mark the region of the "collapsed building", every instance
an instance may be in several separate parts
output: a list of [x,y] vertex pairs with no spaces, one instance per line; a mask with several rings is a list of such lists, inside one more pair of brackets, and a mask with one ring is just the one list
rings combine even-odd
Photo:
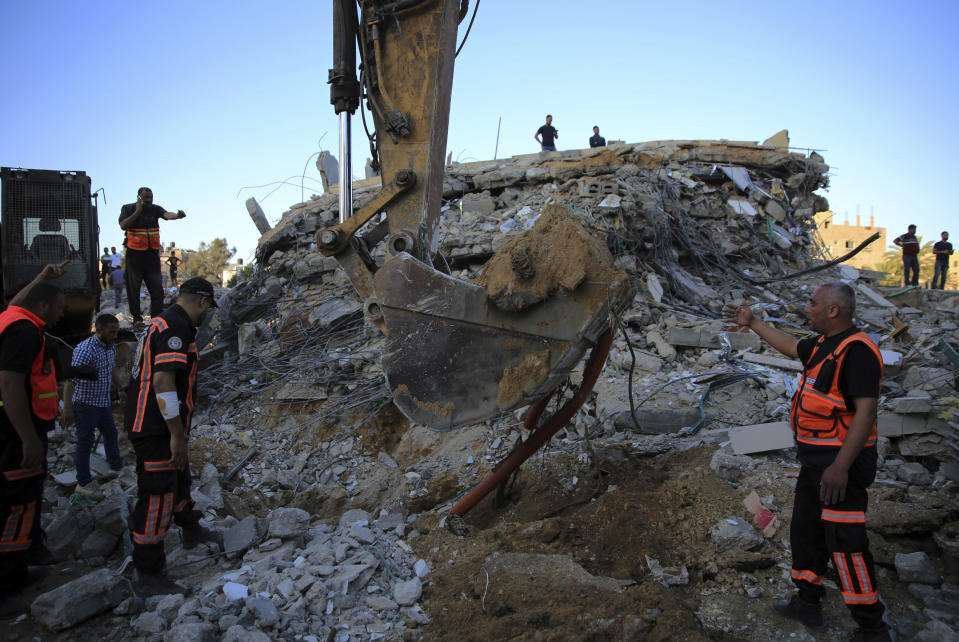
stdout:
[[[828,166],[816,152],[793,153],[780,137],[763,144],[729,141],[663,141],[529,155],[446,167],[440,249],[458,279],[476,280],[491,257],[511,239],[532,228],[547,205],[563,206],[606,245],[639,292],[622,316],[606,368],[584,408],[512,480],[463,519],[449,517],[451,502],[484,477],[523,438],[521,410],[444,435],[410,422],[394,408],[377,361],[384,339],[369,322],[336,260],[316,251],[316,232],[338,221],[336,194],[326,194],[295,205],[259,240],[256,276],[225,294],[200,376],[201,402],[190,442],[198,508],[224,535],[224,548],[185,550],[174,528],[167,538],[169,573],[194,589],[194,595],[136,600],[118,569],[130,548],[126,523],[136,482],[130,469],[109,484],[110,497],[91,507],[70,499],[73,443],[65,430],[53,432],[45,524],[49,546],[79,569],[105,567],[35,597],[33,618],[15,624],[26,631],[37,620],[53,631],[121,631],[146,639],[483,639],[524,636],[533,639],[663,639],[670,636],[763,639],[810,634],[767,613],[766,601],[789,590],[790,477],[798,468],[787,421],[797,365],[774,354],[752,334],[732,331],[718,318],[723,302],[745,300],[769,322],[802,336],[802,308],[816,286],[843,278],[858,289],[857,324],[880,340],[886,371],[880,408],[881,466],[867,522],[896,631],[920,639],[954,639],[959,628],[959,467],[956,450],[959,297],[949,292],[882,290],[873,274],[824,261],[813,215],[827,209]],[[833,604],[830,636],[844,635],[841,604]],[[358,206],[373,196],[361,183],[354,192]],[[97,596],[78,605],[76,591]]]

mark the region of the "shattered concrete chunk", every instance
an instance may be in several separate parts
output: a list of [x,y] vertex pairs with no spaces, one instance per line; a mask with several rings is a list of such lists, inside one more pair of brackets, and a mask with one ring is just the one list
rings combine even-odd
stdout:
[[906,554],[900,553],[895,556],[895,562],[896,570],[900,580],[906,582],[913,582],[938,585],[939,581],[939,575],[926,553],[918,552]]
[[283,507],[272,510],[268,518],[269,520],[269,535],[283,539],[298,537],[305,534],[309,527],[310,514],[301,509],[290,507]]
[[109,569],[100,569],[38,596],[31,605],[31,615],[53,631],[61,631],[76,625],[116,606],[123,600],[132,595],[132,588],[128,580]]
[[749,524],[739,517],[721,519],[713,528],[710,533],[713,540],[720,549],[724,551],[732,550],[747,551],[763,544],[764,538]]

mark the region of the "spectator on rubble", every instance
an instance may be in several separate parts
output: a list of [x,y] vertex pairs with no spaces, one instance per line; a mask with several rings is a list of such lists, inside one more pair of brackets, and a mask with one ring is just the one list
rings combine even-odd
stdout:
[[604,137],[600,136],[599,130],[599,126],[593,126],[593,136],[589,138],[589,144],[590,148],[602,147],[606,147],[606,141]]
[[[920,248],[919,241],[915,234],[916,230],[916,225],[908,225],[907,233],[901,235],[894,239],[893,243],[902,249],[902,257],[904,269],[904,286],[917,286],[919,277],[919,267],[918,256]],[[913,274],[910,280],[910,270]]]
[[175,255],[175,250],[171,250],[170,256],[167,258],[166,262],[169,267],[169,275],[172,287],[178,287],[178,266],[182,261]]
[[949,235],[947,231],[941,232],[941,240],[933,245],[933,252],[935,256],[935,268],[931,288],[936,289],[937,278],[939,285],[938,289],[944,289],[947,274],[949,265],[949,258],[953,253],[953,245],[948,241]]
[[111,270],[115,270],[121,268],[123,265],[123,258],[121,254],[117,252],[116,247],[110,247],[111,257],[110,255],[111,263]]
[[116,347],[119,322],[113,314],[102,314],[95,320],[95,333],[77,345],[73,352],[71,366],[94,366],[99,375],[95,381],[72,379],[66,383],[64,393],[64,411],[61,421],[61,427],[67,427],[75,423],[77,439],[74,461],[77,479],[77,485],[74,492],[94,501],[103,500],[104,494],[93,479],[90,468],[90,457],[94,444],[96,431],[99,430],[110,469],[115,472],[122,470],[124,463],[119,451],[118,436],[112,413],[112,391],[118,391],[119,376],[116,370]]
[[548,114],[544,125],[539,128],[533,138],[541,145],[541,151],[556,151],[555,141],[558,137],[558,130],[552,126],[552,115]]
[[184,593],[186,589],[165,576],[164,540],[171,520],[181,528],[184,548],[192,548],[204,541],[215,541],[216,535],[198,523],[201,516],[190,496],[191,479],[187,443],[196,395],[198,356],[195,340],[196,329],[216,305],[213,285],[199,277],[188,279],[180,289],[175,303],[147,324],[147,333],[140,341],[127,392],[124,423],[135,449],[137,461],[137,502],[134,512],[132,533],[136,591],[143,596]]
[[111,256],[107,247],[103,247],[103,254],[100,259],[101,266],[100,279],[102,289],[107,289],[109,282],[109,275],[111,270],[112,264]]
[[747,305],[724,305],[722,316],[740,326],[747,327],[784,355],[801,359],[803,374],[792,401],[791,420],[801,467],[795,489],[790,539],[793,560],[791,577],[798,590],[791,600],[773,603],[773,611],[815,629],[826,628],[820,601],[824,593],[823,581],[830,558],[839,574],[843,598],[858,627],[854,640],[891,640],[889,630],[883,619],[885,609],[877,590],[877,578],[866,531],[867,490],[875,478],[877,467],[877,408],[882,376],[882,360],[877,345],[853,324],[856,294],[849,285],[837,281],[817,288],[804,309],[811,327],[820,335],[799,340],[755,317]]
[[159,315],[163,308],[162,272],[159,253],[162,248],[159,233],[159,220],[177,220],[187,216],[182,209],[172,213],[153,203],[153,193],[149,187],[141,187],[137,194],[137,202],[122,206],[118,224],[125,231],[126,261],[126,281],[129,309],[135,325],[142,324],[140,297],[140,284],[145,281],[150,297],[150,317]]
[[125,278],[125,271],[121,266],[112,270],[110,274],[110,278],[111,288],[114,294],[114,308],[120,308],[122,292],[124,288]]

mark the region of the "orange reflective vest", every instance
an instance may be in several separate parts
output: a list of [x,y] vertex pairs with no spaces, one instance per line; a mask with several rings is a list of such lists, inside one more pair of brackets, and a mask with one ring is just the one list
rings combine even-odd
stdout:
[[[841,342],[832,353],[814,366],[803,371],[802,380],[792,400],[791,419],[796,441],[802,443],[818,446],[841,447],[845,439],[855,412],[847,409],[844,397],[839,389],[839,375],[849,347],[855,342],[861,342],[871,349],[877,358],[880,369],[880,383],[882,374],[882,358],[877,346],[865,333],[857,332]],[[824,369],[827,373],[832,371],[827,393],[822,391],[823,385],[816,389],[817,378]],[[874,420],[866,446],[874,445],[877,437],[877,424]],[[825,337],[820,337],[813,352],[814,357]]]
[[[30,400],[33,412],[37,417],[43,420],[51,420],[57,417],[59,410],[59,402],[57,392],[57,382],[52,359],[46,356],[45,343],[43,332],[45,322],[27,309],[16,306],[9,306],[7,310],[0,314],[0,335],[13,323],[22,320],[28,320],[36,327],[41,339],[41,346],[32,364],[29,376]],[[0,401],[0,407],[4,402]]]
[[162,249],[159,233],[159,227],[153,228],[132,228],[126,230],[125,243],[128,249],[137,250],[142,250],[153,249],[158,250]]

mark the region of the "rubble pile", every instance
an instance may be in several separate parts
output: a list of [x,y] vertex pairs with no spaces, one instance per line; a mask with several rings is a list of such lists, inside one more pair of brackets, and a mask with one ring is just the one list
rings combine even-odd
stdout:
[[[877,339],[885,366],[879,425],[881,464],[866,521],[892,623],[902,638],[959,640],[959,464],[956,455],[959,296],[951,292],[880,288],[873,274],[821,262],[812,214],[829,207],[815,191],[828,185],[823,158],[758,144],[723,141],[669,141],[539,154],[447,167],[439,246],[457,278],[476,280],[491,255],[533,224],[548,205],[562,205],[606,243],[639,292],[624,314],[605,369],[584,408],[499,492],[500,508],[489,498],[461,520],[447,517],[450,503],[485,476],[521,439],[522,410],[452,433],[434,433],[405,419],[393,408],[377,362],[383,342],[336,261],[316,251],[315,233],[338,220],[335,193],[293,206],[259,242],[257,274],[221,299],[214,343],[205,352],[190,453],[197,507],[223,536],[223,546],[185,550],[174,527],[166,541],[169,570],[193,595],[137,601],[115,573],[131,549],[126,523],[136,489],[131,468],[105,486],[109,497],[93,506],[70,502],[73,435],[60,429],[51,434],[50,469],[60,484],[47,485],[43,518],[49,548],[70,559],[61,574],[103,586],[81,615],[53,590],[38,594],[34,617],[48,628],[96,635],[119,631],[147,639],[494,639],[536,634],[546,639],[696,639],[711,635],[751,639],[812,638],[801,626],[775,619],[764,602],[790,593],[788,527],[796,460],[787,418],[798,367],[748,333],[734,331],[718,317],[723,301],[747,301],[768,323],[805,337],[803,308],[818,284],[843,279],[857,288],[857,324]],[[847,635],[851,624],[840,603],[827,605],[828,640]],[[376,190],[360,185],[354,190],[360,205]],[[110,569],[110,577],[88,579],[98,566]]]

